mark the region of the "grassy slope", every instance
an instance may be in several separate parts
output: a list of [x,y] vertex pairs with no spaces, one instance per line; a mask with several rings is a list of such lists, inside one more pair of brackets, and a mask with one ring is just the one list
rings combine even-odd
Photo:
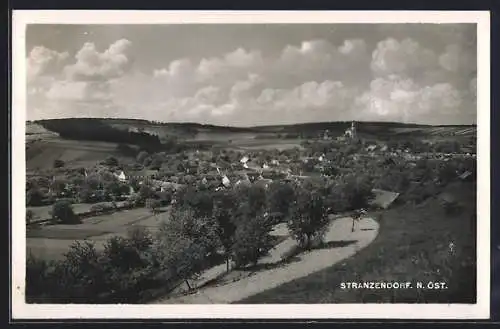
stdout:
[[[380,233],[374,242],[351,259],[322,271],[291,282],[241,301],[239,303],[354,303],[364,302],[371,303],[386,302],[405,303],[418,302],[445,303],[450,302],[475,303],[475,261],[476,257],[475,246],[475,209],[472,201],[475,197],[475,186],[471,183],[454,183],[446,189],[458,197],[464,207],[458,215],[446,216],[437,199],[430,199],[419,206],[404,206],[385,212],[380,220]],[[351,281],[414,281],[426,281],[430,280],[447,282],[448,290],[434,290],[418,291],[417,289],[405,290],[340,290],[340,283]],[[448,247],[450,240],[456,244],[456,251],[454,255],[450,254]]]

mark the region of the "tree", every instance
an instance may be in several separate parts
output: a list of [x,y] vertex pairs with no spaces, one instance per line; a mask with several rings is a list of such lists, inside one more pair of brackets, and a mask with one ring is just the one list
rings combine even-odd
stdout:
[[153,243],[151,236],[146,230],[136,228],[128,232],[127,237],[114,237],[108,240],[105,245],[99,263],[103,270],[107,288],[113,292],[113,300],[120,302],[130,302],[137,300],[143,290],[148,288],[157,269],[158,265],[155,258],[155,254],[151,252]]
[[65,164],[63,160],[57,159],[55,161],[54,159],[53,166],[55,168],[60,168],[64,167]]
[[296,198],[293,202],[292,216],[288,222],[288,228],[302,248],[309,249],[311,248],[313,239],[322,239],[323,236],[329,223],[325,204],[322,197],[318,192],[299,187],[296,191]]
[[214,196],[214,206],[212,215],[217,225],[217,234],[220,242],[224,249],[224,255],[226,262],[226,271],[229,272],[229,264],[231,252],[235,234],[236,226],[233,220],[233,217],[236,212],[238,206],[238,202],[235,194],[231,191],[225,191],[223,190]]
[[108,156],[103,162],[105,165],[115,167],[113,166],[118,166],[119,164],[118,160],[116,158],[112,156]]
[[272,213],[277,213],[281,218],[285,218],[289,216],[290,201],[295,199],[295,192],[293,187],[291,184],[278,181],[271,184],[269,188],[268,197],[269,211]]
[[262,212],[256,212],[252,210],[247,202],[240,207],[239,211],[236,229],[234,233],[234,241],[232,248],[233,259],[237,269],[250,264],[254,266],[262,256],[266,255],[273,246],[272,238],[270,234],[272,227],[268,217]]
[[153,189],[149,186],[144,184],[140,187],[138,195],[138,202],[142,204],[145,203],[146,200],[150,198],[154,198],[155,197],[155,193]]
[[153,170],[159,170],[161,167],[163,163],[163,161],[160,157],[156,156],[158,157],[154,157],[149,165],[149,168]]
[[30,225],[32,222],[34,218],[34,214],[32,210],[27,210],[26,213],[26,225]]
[[161,204],[160,200],[149,198],[150,199],[146,199],[145,204],[147,209],[148,208],[154,214],[156,214],[161,205]]
[[149,155],[148,152],[144,151],[140,151],[142,152],[139,152],[136,158],[136,160],[139,164],[143,164],[146,158],[148,158]]
[[354,210],[368,207],[373,195],[372,190],[372,185],[370,177],[366,176],[357,176],[351,175],[343,178],[340,184],[340,196],[341,200],[344,200],[346,206],[346,210]]
[[190,290],[189,279],[199,273],[204,269],[211,254],[215,252],[219,243],[216,232],[217,228],[215,224],[210,218],[196,217],[195,212],[191,209],[172,209],[171,218],[167,221],[161,222],[157,236],[158,242],[159,262],[163,268],[170,272],[173,277],[184,280]]
[[41,206],[44,195],[39,188],[34,186],[35,187],[30,188],[26,193],[26,202],[28,206]]
[[79,218],[75,214],[73,210],[71,202],[67,200],[60,200],[55,203],[52,208],[52,212],[51,213],[53,222],[67,224],[75,224],[80,222]]
[[75,241],[70,247],[69,251],[64,254],[64,259],[60,262],[56,264],[54,275],[58,280],[58,292],[55,294],[62,295],[65,299],[76,300],[80,300],[80,302],[94,303],[98,301],[98,296],[107,290],[108,288],[104,279],[103,271],[102,267],[99,263],[99,254],[92,242],[86,241]]

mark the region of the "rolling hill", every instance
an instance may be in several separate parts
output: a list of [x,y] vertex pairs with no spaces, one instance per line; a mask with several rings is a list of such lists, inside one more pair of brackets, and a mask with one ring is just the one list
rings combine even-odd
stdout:
[[[166,123],[132,119],[92,118],[70,118],[64,119],[43,120],[26,122],[26,157],[28,170],[41,169],[51,167],[55,159],[60,159],[73,166],[84,166],[96,163],[110,155],[122,157],[116,149],[119,143],[135,144],[140,147],[158,143],[165,143],[173,139],[215,146],[248,149],[276,147],[281,148],[293,147],[299,145],[301,139],[320,136],[326,129],[332,137],[343,134],[344,130],[350,126],[352,122],[326,122],[250,127],[235,127],[193,123]],[[364,138],[386,140],[396,137],[401,138],[446,139],[475,138],[478,129],[475,125],[453,126],[435,126],[386,122],[356,122],[358,135]]]

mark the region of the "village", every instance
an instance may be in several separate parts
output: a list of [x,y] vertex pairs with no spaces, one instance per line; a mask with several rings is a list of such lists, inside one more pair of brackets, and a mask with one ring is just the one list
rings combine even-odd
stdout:
[[[150,198],[162,200],[162,205],[175,202],[175,192],[187,186],[217,191],[243,185],[249,186],[255,185],[267,188],[272,182],[281,181],[298,182],[311,178],[326,178],[353,172],[356,167],[375,168],[366,165],[375,161],[385,165],[401,164],[409,168],[414,168],[420,160],[433,161],[445,163],[454,159],[475,159],[475,152],[470,148],[464,147],[455,153],[433,152],[416,152],[408,147],[395,147],[379,141],[361,141],[358,137],[354,121],[342,136],[330,137],[327,130],[317,140],[305,142],[305,147],[283,150],[267,150],[237,151],[229,149],[203,150],[193,150],[177,154],[158,153],[153,155],[143,151],[136,156],[135,161],[122,164],[114,157],[109,157],[100,163],[90,168],[65,168],[61,160],[54,164],[54,168],[43,173],[27,175],[27,207],[45,206],[55,203],[58,199],[69,200],[76,204],[94,204],[94,209],[100,209],[96,204],[110,202],[119,202],[127,207],[144,206],[146,199],[137,197],[142,187],[144,195]],[[464,179],[473,174],[468,169],[455,173]],[[51,218],[37,218],[29,222],[47,221]]]

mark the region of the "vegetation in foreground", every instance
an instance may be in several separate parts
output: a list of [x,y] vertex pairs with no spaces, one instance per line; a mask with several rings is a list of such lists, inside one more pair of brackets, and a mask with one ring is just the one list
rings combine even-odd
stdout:
[[[292,172],[316,173],[324,175],[290,184],[278,177],[266,190],[256,185],[236,187],[214,192],[220,181],[200,185],[195,178],[205,176],[209,162],[227,164],[221,168],[227,170],[242,157],[240,152],[211,150],[207,159],[192,164],[187,153],[172,149],[167,152],[158,152],[154,148],[136,153],[122,147],[120,153],[131,152],[137,161],[130,166],[158,170],[160,178],[168,178],[187,185],[175,194],[176,205],[170,220],[162,224],[159,234],[154,236],[145,231],[132,230],[126,238],[118,237],[108,240],[103,251],[96,251],[91,242],[75,243],[62,261],[48,262],[29,257],[27,267],[27,302],[69,303],[138,303],[167,293],[180,283],[190,284],[190,280],[208,267],[225,262],[229,270],[231,262],[237,267],[253,266],[275,243],[269,234],[273,224],[282,221],[287,222],[290,232],[304,249],[310,248],[312,240],[321,236],[327,224],[327,212],[339,213],[367,206],[372,188],[388,189],[400,193],[399,207],[385,214],[381,223],[381,234],[373,244],[340,267],[336,266],[330,271],[324,271],[254,297],[251,302],[271,302],[281,298],[295,302],[368,301],[464,301],[474,294],[474,283],[459,286],[456,280],[473,278],[475,273],[474,233],[463,231],[470,205],[457,208],[457,203],[433,204],[434,198],[463,171],[475,172],[474,161],[457,160],[443,161],[424,157],[419,160],[401,161],[402,156],[368,155],[363,143],[346,144],[305,141],[305,150],[269,151],[252,155],[261,163],[276,158],[283,162],[289,161]],[[127,191],[132,184],[138,195],[127,202],[137,206],[147,206],[154,213],[160,204],[169,204],[174,197],[171,192],[158,192],[147,186],[139,187],[135,181],[119,182],[109,171],[75,173],[58,161],[52,170],[75,174],[70,184],[45,178],[29,181],[27,185],[28,204],[53,204],[52,221],[58,223],[78,223],[68,202],[53,202],[48,191],[88,202],[113,201]],[[361,291],[339,291],[337,287],[340,280],[408,279],[409,273],[415,273],[415,279],[451,279],[448,293],[428,291],[413,295],[406,291],[371,294]],[[400,141],[386,144],[390,150],[405,148],[422,152],[431,151],[456,152],[461,145],[455,143],[435,144],[432,148],[416,141]],[[123,169],[124,165],[109,157],[102,164],[108,168]],[[449,258],[449,240],[455,243],[455,258]],[[33,221],[34,213],[27,212],[27,222]],[[117,131],[102,129],[103,134],[113,133]],[[320,156],[328,160],[319,166]],[[117,141],[127,134],[117,133]],[[474,199],[472,193],[466,200]],[[73,186],[74,190],[62,187]]]
[[[386,302],[397,303],[476,303],[476,210],[470,200],[475,198],[475,183],[453,183],[445,189],[456,198],[457,204],[453,206],[440,203],[439,198],[432,198],[419,205],[407,204],[380,214],[374,213],[370,215],[379,218],[380,230],[374,242],[353,257],[341,263],[303,278],[293,281],[238,302],[244,304],[271,303],[378,303]],[[410,289],[370,290],[366,289],[341,289],[341,282],[407,282],[405,281],[420,282],[445,282],[448,288],[444,290]]]

